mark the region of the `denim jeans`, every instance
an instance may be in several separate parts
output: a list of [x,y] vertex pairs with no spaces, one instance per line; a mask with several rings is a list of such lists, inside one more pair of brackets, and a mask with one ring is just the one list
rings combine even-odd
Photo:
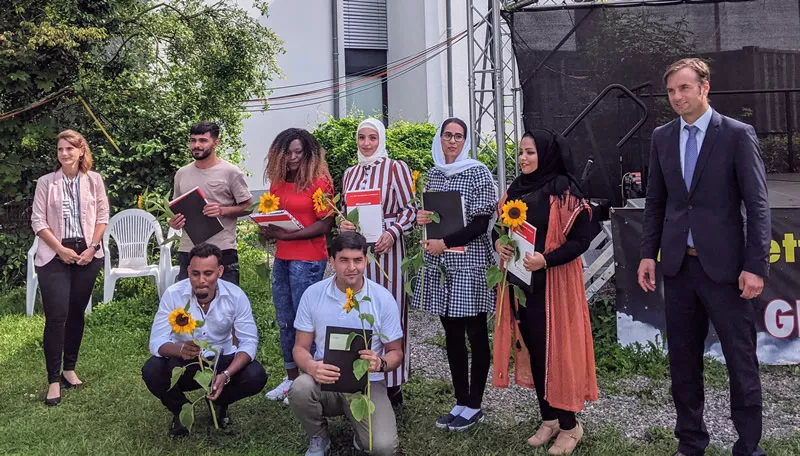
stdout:
[[[296,368],[292,353],[295,342],[294,320],[302,295],[309,286],[321,280],[324,276],[327,260],[313,261],[289,260],[283,260],[275,258],[272,273],[272,288],[273,300],[276,310],[276,318],[280,331],[280,341],[284,362],[284,368],[289,369]],[[312,345],[312,355],[314,350]]]

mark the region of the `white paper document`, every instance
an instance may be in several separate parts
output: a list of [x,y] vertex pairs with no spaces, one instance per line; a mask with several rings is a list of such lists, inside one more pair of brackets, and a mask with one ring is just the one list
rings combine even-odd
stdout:
[[527,222],[520,227],[511,231],[511,238],[516,242],[521,255],[517,261],[512,261],[507,264],[508,272],[529,285],[531,284],[532,276],[532,272],[526,270],[523,263],[526,253],[533,255],[535,250],[536,228]]
[[368,243],[376,243],[384,231],[384,218],[381,195],[380,189],[372,189],[368,190],[358,190],[345,193],[345,202],[348,214],[355,209],[358,211],[358,224],[360,229],[360,233],[365,237]]

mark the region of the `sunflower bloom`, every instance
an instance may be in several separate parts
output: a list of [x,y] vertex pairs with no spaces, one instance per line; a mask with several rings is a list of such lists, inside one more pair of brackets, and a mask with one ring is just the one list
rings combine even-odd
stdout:
[[350,312],[355,308],[356,304],[353,291],[351,288],[347,288],[346,291],[346,302],[343,308],[345,310],[349,313]]
[[319,213],[325,212],[327,209],[327,205],[325,199],[325,195],[320,187],[312,194],[312,199],[315,211]]
[[412,174],[412,185],[411,187],[413,192],[417,192],[417,184],[420,173],[418,170],[414,170]]
[[137,200],[137,207],[140,209],[144,208],[143,207],[144,200],[142,195],[138,195]]
[[173,332],[177,334],[191,334],[196,327],[196,322],[194,318],[182,308],[178,308],[170,313],[169,320]]
[[527,216],[527,205],[520,200],[512,200],[505,203],[502,208],[501,217],[502,223],[513,229],[515,229],[521,226],[525,223]]
[[268,192],[261,195],[258,209],[259,213],[266,213],[278,210],[280,201],[280,198]]

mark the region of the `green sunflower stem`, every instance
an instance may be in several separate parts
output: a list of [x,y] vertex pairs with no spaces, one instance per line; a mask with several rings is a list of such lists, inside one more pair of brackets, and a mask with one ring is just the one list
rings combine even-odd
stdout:
[[[215,429],[219,430],[219,426],[216,415],[215,409],[212,403],[209,408],[210,408],[213,421]],[[200,370],[205,370],[205,367],[203,363],[202,355],[203,351],[201,350],[198,356],[198,361],[200,365]],[[212,387],[215,383],[216,378],[212,378]],[[209,387],[209,392],[211,391],[211,387]],[[208,400],[211,402],[213,401]]]
[[502,312],[504,305],[505,299],[505,295],[507,283],[507,279],[508,269],[506,264],[503,276],[503,280],[501,285],[500,300],[500,304],[498,308],[496,324],[499,325],[501,324]]

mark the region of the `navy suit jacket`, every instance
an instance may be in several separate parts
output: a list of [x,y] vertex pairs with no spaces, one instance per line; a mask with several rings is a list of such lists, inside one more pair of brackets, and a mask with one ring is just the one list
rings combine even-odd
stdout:
[[649,173],[641,250],[641,258],[656,259],[660,247],[661,251],[661,271],[666,277],[676,276],[685,256],[690,226],[698,257],[706,274],[717,283],[737,283],[742,269],[763,277],[768,277],[771,224],[765,170],[757,138],[753,127],[720,114],[714,111],[699,154],[690,189],[686,188],[680,161],[680,119],[676,119],[654,130],[651,144]]

